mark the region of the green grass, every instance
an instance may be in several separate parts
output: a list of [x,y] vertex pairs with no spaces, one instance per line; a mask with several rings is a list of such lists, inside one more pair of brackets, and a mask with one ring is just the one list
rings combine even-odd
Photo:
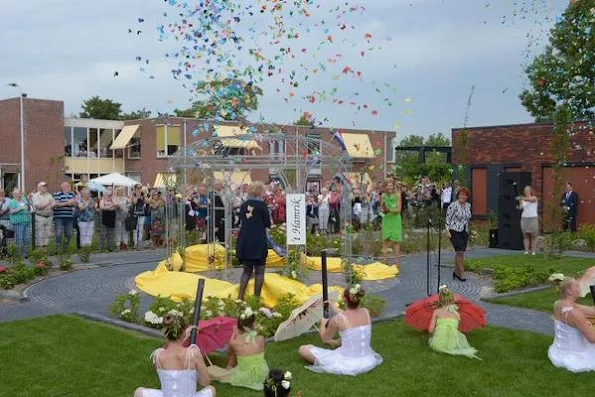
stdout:
[[[427,347],[427,337],[409,328],[400,320],[374,325],[373,348],[384,357],[384,363],[373,371],[355,378],[316,374],[305,369],[296,352],[299,344],[320,342],[314,334],[284,343],[267,345],[267,357],[270,367],[293,371],[295,391],[302,390],[305,397],[382,396],[569,396],[569,389],[559,385],[573,385],[571,396],[589,395],[595,382],[595,373],[578,375],[554,368],[547,359],[547,349],[553,338],[531,333],[491,327],[471,333],[468,337],[471,344],[477,348],[482,361],[434,353]],[[107,326],[64,315],[4,324],[0,325],[0,350],[4,358],[0,371],[2,382],[0,396],[21,397],[45,396],[130,397],[137,386],[158,387],[158,380],[149,360],[150,352],[163,343],[159,340],[148,338]],[[216,384],[219,397],[234,396],[261,396],[262,393]]]
[[591,258],[563,257],[557,258],[541,255],[534,256],[521,254],[519,255],[506,255],[475,259],[468,259],[465,263],[466,270],[474,272],[478,272],[484,269],[494,269],[494,289],[498,292],[505,292],[524,287],[539,285],[547,281],[547,279],[553,272],[559,272],[569,276],[573,276],[581,272],[594,265],[595,261]]
[[[552,288],[548,289],[511,296],[494,298],[485,300],[492,303],[500,304],[519,307],[532,309],[547,312],[551,312],[555,301],[559,299],[559,294]],[[585,305],[591,306],[594,304],[590,294],[584,298],[580,299],[578,303]]]

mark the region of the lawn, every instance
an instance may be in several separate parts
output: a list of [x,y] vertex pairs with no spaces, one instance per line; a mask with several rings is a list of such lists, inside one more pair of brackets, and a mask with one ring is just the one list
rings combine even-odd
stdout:
[[574,276],[590,267],[595,265],[595,260],[590,258],[566,257],[557,258],[541,255],[534,256],[521,254],[519,255],[506,255],[475,259],[468,259],[465,263],[466,270],[473,272],[479,272],[484,269],[494,269],[493,277],[495,281],[494,288],[497,292],[505,292],[524,287],[533,286],[544,283],[551,274],[555,272],[559,272],[569,276]]
[[[595,382],[595,373],[578,375],[554,368],[547,359],[547,349],[553,338],[531,333],[492,327],[468,335],[470,343],[478,349],[482,361],[433,353],[427,346],[427,337],[410,329],[400,319],[375,325],[373,346],[384,358],[384,363],[372,372],[355,378],[315,374],[305,369],[296,352],[299,345],[305,343],[319,343],[314,335],[279,344],[270,344],[267,348],[267,359],[271,367],[293,371],[295,390],[302,390],[305,397],[381,396],[561,396],[568,397],[569,389],[559,385],[573,385],[572,396],[589,395]],[[0,349],[4,358],[0,371],[2,382],[0,396],[67,396],[104,397],[130,396],[138,385],[158,387],[158,379],[148,359],[151,351],[163,342],[110,327],[69,316],[56,316],[46,318],[9,323],[0,325]],[[261,393],[215,384],[219,396],[261,396]]]
[[[555,301],[559,299],[559,294],[552,288],[547,289],[510,296],[494,298],[492,299],[484,299],[487,301],[493,303],[526,308],[547,312],[551,312]],[[590,294],[581,299],[578,303],[590,306],[593,306],[593,301]]]

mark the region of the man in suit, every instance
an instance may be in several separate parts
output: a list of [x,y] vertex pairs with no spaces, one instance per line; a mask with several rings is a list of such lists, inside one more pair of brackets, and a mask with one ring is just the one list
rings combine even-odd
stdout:
[[564,224],[564,229],[566,230],[570,229],[571,232],[576,232],[577,228],[576,225],[577,211],[579,199],[578,195],[575,191],[574,193],[572,184],[569,181],[566,186],[566,192],[562,199],[562,205],[565,212],[566,212],[567,218],[566,222]]

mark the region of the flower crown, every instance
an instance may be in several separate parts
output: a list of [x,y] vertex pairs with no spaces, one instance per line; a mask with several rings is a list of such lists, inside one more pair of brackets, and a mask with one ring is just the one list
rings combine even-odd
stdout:
[[239,318],[242,320],[244,320],[248,319],[253,316],[254,316],[254,313],[251,307],[246,307],[240,314]]
[[562,273],[554,273],[549,276],[548,281],[549,283],[553,285],[556,291],[558,291],[560,287],[561,282],[566,278]]
[[283,373],[283,378],[279,381],[280,380],[269,376],[265,383],[268,389],[272,391],[277,395],[277,390],[280,385],[284,390],[289,390],[291,386],[292,373],[288,371]]
[[351,287],[350,287],[348,291],[350,300],[356,302],[363,296],[363,291],[360,285],[361,284],[356,284]]
[[454,295],[452,291],[445,285],[443,285],[439,287],[439,298],[438,303],[437,301],[438,306],[443,306],[448,303],[450,303],[455,300],[454,299]]
[[179,339],[182,334],[183,330],[183,313],[177,310],[173,309],[166,314],[163,319],[163,331],[165,336],[169,339]]

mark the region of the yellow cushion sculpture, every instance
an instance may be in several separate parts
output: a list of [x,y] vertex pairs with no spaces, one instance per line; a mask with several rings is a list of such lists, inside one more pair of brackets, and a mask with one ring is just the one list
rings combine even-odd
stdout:
[[[186,266],[185,272],[181,272],[183,261],[179,253],[174,253],[168,261],[173,271],[169,270],[167,260],[161,261],[153,271],[149,271],[139,274],[135,279],[136,284],[139,289],[153,296],[169,297],[174,300],[179,301],[185,298],[194,299],[199,279],[206,279],[204,297],[212,296],[222,298],[237,297],[239,290],[239,285],[194,274],[200,272],[211,270],[215,267],[222,268],[224,263],[225,248],[219,244],[205,244],[188,247],[185,252]],[[301,304],[308,300],[311,296],[322,293],[322,284],[308,286],[298,281],[273,273],[267,273],[261,295],[264,305],[268,307],[275,307],[280,297],[289,293],[293,294],[297,302]],[[362,274],[363,280],[380,280],[398,276],[398,268],[377,262],[369,265],[354,265],[354,268]],[[269,250],[266,266],[270,268],[285,266],[285,258],[276,254],[273,250]],[[328,272],[342,272],[341,258],[328,258]],[[321,257],[306,257],[308,265],[313,270],[321,270]],[[252,294],[254,281],[252,279],[247,289],[247,295]],[[328,287],[341,294],[344,289],[340,287]],[[208,256],[214,256],[210,261]],[[209,262],[213,263],[210,267]]]

